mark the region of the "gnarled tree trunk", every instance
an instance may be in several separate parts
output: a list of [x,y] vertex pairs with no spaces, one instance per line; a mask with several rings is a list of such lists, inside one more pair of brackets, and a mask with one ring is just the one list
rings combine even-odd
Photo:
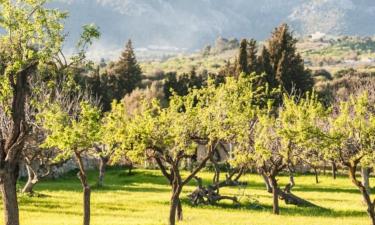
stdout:
[[181,183],[179,184],[177,183],[172,185],[172,195],[170,205],[169,224],[170,225],[175,225],[176,221],[176,214],[179,221],[183,219],[181,203],[179,198],[182,188]]
[[31,194],[33,193],[33,188],[35,184],[39,181],[36,173],[33,168],[29,165],[26,164],[26,168],[28,173],[28,180],[23,189],[22,188],[22,193],[26,193]]
[[349,169],[349,175],[353,183],[360,191],[362,195],[363,199],[367,206],[367,213],[371,220],[372,224],[373,225],[375,225],[375,203],[371,201],[370,195],[369,194],[366,189],[366,187],[361,183],[363,182],[358,181],[356,177],[356,170],[357,166],[355,163],[351,163],[347,165]]
[[[5,225],[19,225],[19,212],[16,191],[16,184],[18,176],[20,159],[27,130],[27,126],[25,122],[25,104],[28,93],[28,77],[37,69],[38,61],[30,62],[30,63],[19,72],[15,74],[11,73],[9,74],[9,78],[11,81],[12,97],[12,101],[10,109],[10,126],[6,135],[0,133],[0,187],[2,194],[2,198],[4,210],[4,221]],[[2,140],[5,136],[7,140]]]
[[273,213],[277,215],[281,214],[280,213],[279,204],[279,190],[277,182],[274,176],[270,176],[269,178],[268,176],[269,182],[271,185],[273,197]]
[[79,170],[78,176],[81,182],[83,189],[84,194],[83,197],[83,208],[84,214],[83,225],[89,225],[90,223],[90,200],[91,190],[87,180],[86,172],[84,166],[82,159],[82,158],[79,152],[75,151],[75,154],[79,168],[80,172]]
[[264,181],[266,188],[266,189],[268,193],[272,193],[272,188],[268,178],[267,177],[264,173],[260,173]]
[[7,225],[19,225],[19,212],[17,198],[16,187],[17,177],[14,172],[7,172],[3,174],[2,174],[0,178],[0,189],[2,194],[2,198],[4,210],[4,224]]

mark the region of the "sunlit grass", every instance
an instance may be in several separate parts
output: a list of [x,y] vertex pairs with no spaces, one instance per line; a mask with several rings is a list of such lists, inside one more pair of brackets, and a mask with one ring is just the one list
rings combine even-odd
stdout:
[[[246,225],[268,225],[272,224],[285,225],[367,225],[369,222],[359,193],[352,185],[347,177],[339,177],[336,181],[328,176],[320,176],[321,183],[315,185],[315,179],[312,175],[297,176],[294,193],[322,207],[323,208],[300,208],[293,206],[288,206],[281,202],[281,216],[271,215],[271,195],[265,191],[261,177],[255,174],[246,176],[242,179],[248,182],[248,188],[224,188],[221,193],[238,196],[244,205],[236,207],[229,202],[224,202],[217,206],[209,206],[191,207],[186,199],[187,195],[196,188],[194,182],[185,188],[182,194],[184,214],[184,221],[178,224],[185,225]],[[168,215],[170,192],[168,184],[158,171],[142,170],[136,171],[135,175],[128,176],[126,171],[118,169],[109,169],[106,178],[106,187],[99,189],[93,187],[92,198],[92,225],[153,225],[166,224]],[[20,195],[21,222],[25,225],[82,225],[82,196],[80,184],[76,176],[72,173],[61,179],[41,181],[35,189],[41,197],[32,197]],[[205,172],[200,175],[208,182],[213,174]],[[91,172],[89,178],[92,184],[95,184],[96,172]],[[282,177],[278,180],[282,185],[286,184],[288,177]]]

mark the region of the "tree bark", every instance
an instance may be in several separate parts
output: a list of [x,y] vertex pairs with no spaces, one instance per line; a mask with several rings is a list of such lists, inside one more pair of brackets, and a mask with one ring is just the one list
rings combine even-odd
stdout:
[[269,181],[272,187],[273,201],[273,213],[277,215],[281,214],[280,213],[279,204],[279,194],[278,196],[279,191],[276,179],[274,179],[276,178],[271,176],[270,178],[269,176]]
[[87,180],[86,172],[84,166],[82,159],[82,158],[79,152],[75,152],[75,154],[80,171],[79,170],[78,176],[81,182],[83,189],[84,194],[83,197],[83,210],[84,212],[83,225],[89,225],[90,223],[90,200],[91,190]]
[[[179,220],[182,220],[182,209],[180,201],[179,196],[181,192],[181,187],[178,185],[173,185],[172,190],[172,195],[170,205],[169,224],[170,225],[175,225],[176,223],[176,215],[177,215]],[[179,206],[180,204],[180,208]]]
[[181,200],[179,199],[177,207],[177,215],[178,221],[182,221],[183,219],[183,214]]
[[314,171],[316,184],[318,184],[319,183],[318,172],[316,167],[313,168]]
[[333,179],[336,179],[337,167],[335,162],[333,160],[332,163],[332,173]]
[[364,186],[369,196],[371,194],[370,181],[369,179],[370,175],[370,168],[364,167],[362,167],[361,170],[362,183]]
[[104,180],[106,167],[108,163],[109,159],[109,158],[104,156],[100,156],[99,159],[100,160],[99,165],[99,173],[98,182],[98,186],[101,187],[104,185]]
[[7,172],[1,175],[0,188],[2,195],[3,206],[4,214],[4,224],[7,225],[19,225],[19,212],[17,198],[16,187],[17,177],[16,175],[15,177],[13,172]]
[[361,193],[365,203],[366,203],[367,207],[367,212],[372,222],[372,225],[375,225],[375,203],[371,201],[370,195],[369,194],[366,189],[366,188],[361,182],[357,180],[356,175],[356,165],[349,165],[349,175],[351,179],[355,186],[357,186]]
[[28,180],[23,189],[22,188],[22,193],[26,193],[31,194],[33,193],[33,188],[35,184],[39,181],[36,173],[31,166],[26,164],[26,168],[28,173]]
[[265,174],[263,173],[261,173],[261,175],[263,178],[265,183],[266,189],[268,193],[272,193],[272,188],[269,180]]

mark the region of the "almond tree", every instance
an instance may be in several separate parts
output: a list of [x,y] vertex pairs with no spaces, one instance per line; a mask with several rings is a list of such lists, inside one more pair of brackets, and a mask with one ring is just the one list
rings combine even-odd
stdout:
[[293,176],[291,175],[289,184],[282,191],[278,185],[277,177],[281,172],[288,169],[297,163],[298,157],[301,153],[302,149],[299,143],[309,137],[311,132],[315,132],[314,128],[311,124],[318,118],[325,112],[324,107],[319,103],[314,95],[307,95],[307,97],[299,100],[294,97],[283,96],[283,105],[279,110],[277,115],[266,113],[262,114],[258,117],[258,121],[255,126],[254,139],[254,143],[251,152],[251,159],[254,160],[261,174],[268,179],[273,195],[273,212],[279,215],[279,198],[284,200],[288,204],[302,205],[309,206],[315,205],[296,196],[291,193],[291,189],[295,185]]
[[189,158],[195,155],[196,144],[192,137],[196,135],[196,129],[199,123],[197,116],[192,107],[193,101],[186,102],[180,101],[183,99],[176,96],[171,102],[169,107],[165,109],[161,109],[158,103],[154,102],[143,108],[142,112],[134,116],[128,125],[129,131],[127,142],[132,150],[128,154],[132,160],[140,162],[146,158],[150,158],[154,159],[162,173],[167,179],[171,186],[172,191],[170,203],[169,224],[174,225],[177,213],[178,220],[182,220],[182,208],[180,199],[180,195],[184,186],[204,167],[212,154],[216,142],[212,141],[200,140],[209,146],[207,154],[198,164],[188,176],[183,177],[180,172],[180,165],[183,159]]
[[25,106],[28,96],[28,80],[36,71],[40,65],[51,60],[61,49],[61,44],[64,38],[62,34],[63,26],[61,20],[65,18],[66,14],[60,12],[52,9],[48,9],[44,6],[45,0],[21,0],[19,1],[0,1],[1,18],[0,25],[2,32],[0,38],[0,56],[1,60],[0,81],[0,115],[1,119],[0,140],[0,187],[4,209],[4,223],[7,225],[19,225],[19,212],[16,191],[16,185],[20,161],[24,143],[28,127],[25,121]]
[[48,131],[48,136],[42,146],[48,148],[55,147],[61,151],[57,158],[69,158],[73,156],[75,157],[79,170],[78,176],[82,185],[84,194],[83,199],[83,204],[84,214],[83,225],[90,225],[90,198],[91,190],[88,182],[85,165],[83,161],[84,156],[90,155],[90,150],[97,141],[100,127],[100,118],[101,112],[99,108],[90,104],[84,101],[79,104],[79,109],[73,114],[66,113],[58,104],[53,104],[47,108],[38,116],[44,128]]
[[375,224],[375,203],[371,199],[370,194],[366,189],[364,183],[359,180],[356,174],[357,169],[359,166],[366,167],[372,167],[375,160],[374,150],[375,146],[375,118],[373,105],[369,104],[369,100],[367,92],[366,92],[358,96],[351,96],[349,100],[341,102],[333,107],[332,114],[329,119],[329,129],[321,129],[327,132],[325,141],[329,143],[326,152],[327,156],[338,160],[343,165],[348,168],[350,178],[352,182],[360,191],[367,206],[367,212],[371,220],[373,225]]
[[101,120],[100,125],[100,133],[98,136],[97,144],[95,146],[96,154],[100,161],[99,167],[99,171],[98,186],[103,186],[104,182],[105,171],[106,167],[110,160],[117,161],[122,157],[126,157],[127,151],[126,144],[127,126],[130,120],[130,116],[127,111],[125,104],[114,101],[111,105],[111,111],[107,112]]

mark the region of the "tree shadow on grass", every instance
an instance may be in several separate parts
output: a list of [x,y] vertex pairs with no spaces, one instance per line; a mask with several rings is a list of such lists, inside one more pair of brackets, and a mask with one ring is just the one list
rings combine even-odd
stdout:
[[[93,191],[103,192],[108,191],[117,191],[121,190],[126,191],[142,192],[142,188],[144,192],[154,191],[164,191],[164,188],[157,188],[143,187],[138,184],[163,185],[169,185],[166,179],[162,176],[156,175],[154,171],[134,171],[132,175],[128,175],[126,171],[121,171],[117,169],[109,169],[105,177],[104,186],[99,188],[96,184],[98,175],[97,171],[88,171],[88,180],[92,187]],[[82,191],[82,187],[76,175],[77,171],[72,171],[57,179],[44,180],[40,182],[35,186],[35,190],[39,192],[48,191]]]
[[[363,217],[367,216],[366,211],[350,210],[337,210],[329,209],[321,207],[310,207],[284,206],[280,206],[280,214],[283,215],[294,216],[299,215],[297,216],[316,217],[329,217],[333,218],[344,217]],[[186,199],[181,201],[185,204],[193,208],[198,208],[214,210],[221,210],[225,209],[230,210],[243,210],[257,212],[267,212],[272,213],[272,205],[269,205],[256,202],[249,202],[238,205],[227,202],[221,202],[213,206],[207,205],[194,206]]]

